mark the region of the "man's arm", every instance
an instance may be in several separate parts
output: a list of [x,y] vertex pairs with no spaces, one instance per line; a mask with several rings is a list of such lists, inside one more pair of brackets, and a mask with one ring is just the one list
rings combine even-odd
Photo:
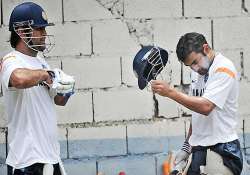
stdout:
[[54,96],[54,103],[57,105],[62,106],[66,105],[67,102],[70,97],[70,96],[74,94],[75,81],[73,77],[73,76],[68,75],[64,73],[61,69],[54,69],[53,71],[55,76],[54,79],[55,87],[54,92],[56,93]]
[[164,81],[158,80],[153,80],[151,84],[152,90],[162,96],[164,96],[172,99],[186,107],[191,110],[198,113],[205,115],[209,115],[210,112],[217,106],[210,101],[205,98],[201,97],[190,96],[184,93],[180,92],[173,88],[169,86],[169,84]]
[[46,70],[42,70],[42,69],[35,70],[24,68],[16,68],[11,74],[9,81],[9,87],[14,87],[19,89],[30,88],[30,87],[37,86],[40,82],[44,81],[49,84],[53,83],[49,74]]
[[169,98],[170,98],[181,104],[191,110],[198,113],[205,115],[209,115],[210,112],[215,108],[215,104],[214,104],[205,98],[201,97],[192,96],[188,96],[188,95],[181,92],[179,92],[176,90],[174,88],[172,94],[171,92]]

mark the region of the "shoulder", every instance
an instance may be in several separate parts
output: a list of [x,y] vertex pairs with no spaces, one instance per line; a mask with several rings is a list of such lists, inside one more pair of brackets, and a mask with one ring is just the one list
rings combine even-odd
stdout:
[[12,60],[16,60],[23,61],[24,59],[23,53],[22,55],[20,52],[13,50],[13,51],[6,55],[2,58],[4,62],[5,61]]
[[233,78],[236,78],[237,74],[237,71],[232,61],[226,57],[221,54],[219,54],[215,57],[214,64],[211,71],[213,71],[210,73],[214,74],[221,73],[227,75],[228,75]]
[[2,62],[10,60],[15,60],[17,58],[17,54],[16,56],[15,52],[10,52],[10,53],[6,55],[2,58],[1,59]]
[[12,69],[14,67],[21,67],[23,66],[23,62],[21,56],[14,51],[11,52],[3,57],[4,58],[1,58],[0,64],[1,72],[4,71],[9,70],[7,69]]

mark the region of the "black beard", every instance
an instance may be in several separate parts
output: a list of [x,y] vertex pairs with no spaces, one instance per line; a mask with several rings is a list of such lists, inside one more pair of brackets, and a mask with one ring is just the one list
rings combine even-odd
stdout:
[[34,45],[32,40],[31,42],[30,40],[30,47],[38,51],[43,52],[45,50],[45,46],[37,46],[33,47],[32,45]]
[[208,70],[209,69],[204,68],[200,68],[197,72],[198,73],[201,75],[203,75],[207,74]]
[[38,47],[35,47],[33,48],[39,51],[42,52],[46,49],[45,48],[44,46],[36,46]]

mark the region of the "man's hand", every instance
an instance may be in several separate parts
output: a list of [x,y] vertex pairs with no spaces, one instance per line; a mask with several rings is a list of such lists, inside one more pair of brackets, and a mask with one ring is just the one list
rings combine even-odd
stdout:
[[56,105],[64,106],[67,102],[70,96],[74,94],[74,91],[75,81],[73,77],[64,73],[62,70],[58,69],[52,69],[54,70],[49,70],[48,72],[52,78],[53,80],[53,82],[51,86],[50,87],[49,93],[52,98],[54,98],[54,101]]
[[170,87],[170,85],[166,82],[162,80],[153,80],[152,79],[151,84],[152,91],[162,96],[169,97],[174,90],[174,88]]
[[175,158],[174,164],[175,166],[179,164],[181,161],[185,161],[185,163],[188,159],[190,154],[185,151],[181,150],[179,150]]
[[177,154],[174,161],[172,170],[171,171],[170,175],[182,174],[182,173],[186,168],[188,161],[189,155],[191,155],[186,152],[182,150],[180,150]]
[[44,81],[48,84],[52,84],[53,83],[52,78],[47,72],[48,76],[46,76]]
[[192,147],[191,146],[187,141],[185,141],[181,149],[182,150],[179,150],[175,157],[174,164],[174,166],[170,174],[172,175],[173,174],[178,174],[183,172],[187,165],[189,156],[190,156]]
[[64,73],[62,70],[58,69],[54,69],[53,71],[54,75],[52,87],[52,89],[55,89],[57,94],[57,95],[70,97],[74,92],[75,81],[73,77]]
[[53,75],[48,71],[44,70],[40,70],[41,77],[39,81],[38,80],[38,85],[44,85],[48,86],[49,89],[50,87],[53,82]]
[[181,150],[177,153],[175,160],[175,164],[177,164],[182,161],[184,161],[182,160],[186,161],[191,153],[192,148],[190,144],[189,145],[188,141],[185,141],[182,146]]

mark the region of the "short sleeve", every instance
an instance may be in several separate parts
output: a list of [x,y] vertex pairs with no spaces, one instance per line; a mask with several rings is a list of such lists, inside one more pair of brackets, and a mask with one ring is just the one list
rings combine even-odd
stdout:
[[10,77],[13,71],[18,68],[23,68],[23,67],[20,61],[14,56],[6,56],[8,57],[4,57],[1,62],[1,82],[3,86],[7,89],[9,88],[9,83]]
[[210,77],[209,76],[208,82],[207,82],[205,91],[202,97],[206,98],[217,106],[222,109],[234,84],[236,80],[236,74],[228,68],[217,68],[214,74]]

